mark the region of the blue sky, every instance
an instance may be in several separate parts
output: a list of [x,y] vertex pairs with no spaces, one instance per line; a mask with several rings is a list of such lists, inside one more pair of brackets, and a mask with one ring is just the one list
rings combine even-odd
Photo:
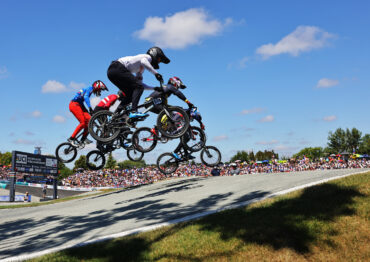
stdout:
[[[0,86],[2,93],[0,116],[3,122],[0,132],[1,142],[0,151],[17,150],[31,152],[35,146],[42,146],[43,153],[53,153],[56,146],[70,136],[78,122],[69,112],[68,105],[77,89],[89,85],[96,79],[102,79],[111,91],[103,93],[101,98],[118,90],[106,77],[106,71],[111,61],[123,56],[144,53],[153,45],[160,45],[172,62],[167,65],[161,65],[160,73],[167,79],[172,76],[179,76],[188,87],[185,92],[188,99],[198,107],[203,116],[209,143],[220,148],[225,162],[238,150],[257,150],[273,149],[282,155],[289,156],[307,146],[326,146],[328,132],[340,127],[349,128],[355,127],[364,133],[369,133],[370,55],[368,48],[370,44],[370,3],[366,1],[226,1],[162,1],[141,1],[137,2],[117,1],[18,1],[2,0],[0,4],[1,15],[0,20]],[[157,146],[156,150],[145,158],[151,163],[160,152],[174,150],[177,140],[169,144]],[[146,71],[143,80],[150,85],[157,85],[155,77]],[[143,125],[152,127],[154,117],[150,117]],[[114,153],[118,159],[126,159],[123,151]],[[181,101],[173,97],[169,103],[181,105]]]

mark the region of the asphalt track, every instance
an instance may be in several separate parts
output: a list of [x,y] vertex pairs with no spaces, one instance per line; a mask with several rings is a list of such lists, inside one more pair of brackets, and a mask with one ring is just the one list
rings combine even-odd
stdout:
[[59,250],[69,247],[151,229],[156,227],[205,215],[222,209],[244,205],[250,202],[293,190],[325,180],[370,170],[370,169],[347,169],[343,170],[313,171],[288,173],[243,175],[230,177],[196,177],[171,180],[128,190],[124,190],[51,205],[4,210],[0,210],[0,260],[9,261],[24,259]]

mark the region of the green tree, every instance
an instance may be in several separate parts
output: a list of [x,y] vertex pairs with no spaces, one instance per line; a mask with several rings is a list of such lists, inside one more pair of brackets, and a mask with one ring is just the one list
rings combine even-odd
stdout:
[[249,156],[247,152],[245,151],[238,151],[237,154],[236,154],[231,158],[230,162],[236,162],[234,161],[239,160],[243,162],[245,161],[249,161]]
[[145,161],[144,160],[136,161],[126,160],[122,162],[119,162],[118,165],[121,170],[122,169],[138,168],[145,167],[146,165]]
[[117,161],[113,158],[112,153],[109,153],[109,155],[106,163],[105,168],[112,169],[114,169],[117,165]]
[[12,161],[12,153],[10,152],[7,152],[0,154],[0,164],[3,165],[10,165]]
[[249,156],[248,157],[250,161],[255,161],[256,159],[253,151],[251,151],[250,153],[249,151]]
[[366,134],[362,137],[361,141],[362,140],[359,146],[359,148],[358,153],[363,154],[370,154],[370,134]]
[[293,155],[294,158],[301,157],[305,156],[312,160],[317,160],[321,157],[324,157],[324,151],[322,147],[307,147],[309,148],[305,148],[298,152],[297,154]]
[[355,128],[352,128],[352,130],[349,130],[347,127],[346,132],[346,146],[345,150],[349,151],[347,152],[352,152],[354,148],[355,151],[357,151],[361,143],[362,132]]
[[81,155],[79,159],[75,161],[73,171],[75,171],[80,168],[84,169],[88,169],[87,165],[86,164],[86,157],[85,155]]
[[346,133],[343,129],[339,128],[338,127],[334,133],[330,131],[328,137],[328,147],[336,154],[337,154],[345,150],[346,150]]
[[255,155],[256,161],[260,161],[264,160],[264,153],[262,151],[258,151]]

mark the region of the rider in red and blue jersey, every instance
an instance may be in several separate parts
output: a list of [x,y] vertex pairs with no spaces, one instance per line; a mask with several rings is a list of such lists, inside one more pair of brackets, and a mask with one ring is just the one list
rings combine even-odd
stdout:
[[[88,133],[88,124],[91,117],[92,110],[90,102],[90,98],[91,94],[95,94],[96,96],[100,96],[102,90],[108,90],[104,83],[98,79],[90,86],[86,88],[79,90],[69,104],[69,108],[72,113],[77,119],[80,123],[75,130],[71,136],[68,141],[76,145],[76,137],[79,132],[84,129],[83,135],[81,141],[82,142],[89,143],[93,142],[87,139]],[[84,101],[85,102],[89,110],[88,112],[84,105]]]

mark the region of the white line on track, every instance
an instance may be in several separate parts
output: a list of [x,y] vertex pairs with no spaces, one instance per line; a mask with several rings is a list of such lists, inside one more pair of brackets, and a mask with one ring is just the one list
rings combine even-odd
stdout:
[[197,219],[202,217],[222,211],[232,209],[243,207],[262,200],[289,193],[298,190],[313,186],[319,184],[325,183],[332,180],[343,178],[348,176],[360,174],[370,172],[368,171],[361,171],[363,172],[358,172],[324,179],[306,184],[277,192],[262,197],[258,197],[247,201],[221,208],[188,216],[178,219],[173,220],[166,222],[153,225],[130,230],[122,232],[101,237],[87,241],[82,242],[77,244],[69,245],[48,249],[41,251],[19,256],[12,257],[0,260],[0,262],[6,262],[21,261],[34,258],[63,250],[74,247],[79,247],[91,244],[122,237],[140,233],[150,231],[166,226]]

